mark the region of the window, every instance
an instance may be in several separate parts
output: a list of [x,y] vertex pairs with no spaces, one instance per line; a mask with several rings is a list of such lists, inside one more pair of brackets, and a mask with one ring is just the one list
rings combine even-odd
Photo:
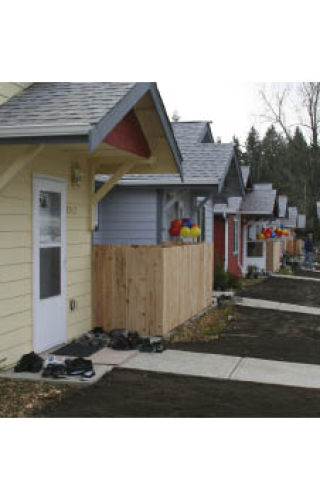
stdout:
[[247,256],[250,257],[255,258],[259,258],[263,257],[263,242],[257,240],[257,235],[261,230],[261,224],[257,223],[253,223],[248,226],[248,231],[247,252]]
[[233,223],[233,254],[238,254],[239,250],[239,220],[236,218],[234,218]]
[[257,258],[263,257],[263,242],[256,242],[248,241],[247,244],[247,256],[250,257],[259,257]]

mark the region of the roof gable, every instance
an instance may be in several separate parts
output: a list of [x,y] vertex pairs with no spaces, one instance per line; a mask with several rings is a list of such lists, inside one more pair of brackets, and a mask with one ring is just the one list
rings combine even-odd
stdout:
[[[57,82],[55,83],[35,83],[5,103],[0,108],[0,144],[28,144],[33,143],[42,144],[67,144],[70,148],[73,143],[83,143],[83,149],[92,152],[102,146],[104,140],[125,117],[130,111],[135,110],[145,136],[155,159],[154,170],[160,172],[177,172],[181,175],[181,163],[182,157],[163,103],[155,82],[140,82],[136,83],[116,82],[81,83],[73,82]],[[141,106],[146,106],[146,116],[140,116],[145,113]]]
[[176,122],[172,122],[172,125],[176,139],[182,151],[183,151],[184,146],[187,146],[191,144],[204,143],[214,143],[213,139],[210,126],[210,122],[206,121],[200,121],[182,122],[178,121]]

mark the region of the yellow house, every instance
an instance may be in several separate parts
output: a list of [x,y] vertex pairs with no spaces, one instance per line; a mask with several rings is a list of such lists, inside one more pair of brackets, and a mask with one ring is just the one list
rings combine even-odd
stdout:
[[[16,84],[0,83],[0,353],[1,367],[13,364],[22,354],[32,351],[41,352],[78,336],[92,328],[92,236],[97,202],[110,191],[115,183],[126,173],[179,173],[181,158],[161,97],[154,83],[52,83]],[[110,180],[94,193],[95,174],[111,174]]]

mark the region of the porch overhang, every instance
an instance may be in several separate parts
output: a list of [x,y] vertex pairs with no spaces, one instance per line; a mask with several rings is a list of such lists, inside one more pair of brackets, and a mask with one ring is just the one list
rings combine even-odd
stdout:
[[[152,82],[142,83],[135,84],[132,88],[98,123],[92,124],[86,122],[66,123],[47,125],[42,123],[34,124],[7,126],[0,126],[0,145],[14,145],[45,144],[49,147],[54,146],[75,156],[83,156],[89,158],[97,173],[114,173],[124,161],[145,158],[145,153],[147,146],[150,154],[155,160],[149,169],[137,162],[131,173],[169,173],[178,174],[182,179],[182,172],[181,167],[182,157],[174,136],[172,128],[156,85]],[[134,148],[127,151],[113,145],[120,146],[112,135],[114,130],[132,111],[137,118],[141,131],[146,140],[142,154],[135,154],[135,152],[141,153],[141,143],[138,151]],[[110,133],[112,139],[107,141]]]

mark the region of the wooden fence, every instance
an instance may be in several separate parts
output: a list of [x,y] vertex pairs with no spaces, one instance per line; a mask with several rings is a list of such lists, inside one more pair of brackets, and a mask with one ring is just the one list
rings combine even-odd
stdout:
[[266,270],[272,272],[277,272],[280,270],[281,262],[281,245],[280,241],[277,241],[267,240],[266,253]]
[[213,246],[210,242],[200,244],[135,246],[137,245],[100,245],[94,247],[94,276],[93,307],[95,319],[95,324],[100,325],[107,331],[115,329],[125,329],[148,335],[163,335],[212,304],[213,268]]
[[292,256],[299,256],[303,255],[303,240],[299,238],[287,238],[285,242],[285,252]]

